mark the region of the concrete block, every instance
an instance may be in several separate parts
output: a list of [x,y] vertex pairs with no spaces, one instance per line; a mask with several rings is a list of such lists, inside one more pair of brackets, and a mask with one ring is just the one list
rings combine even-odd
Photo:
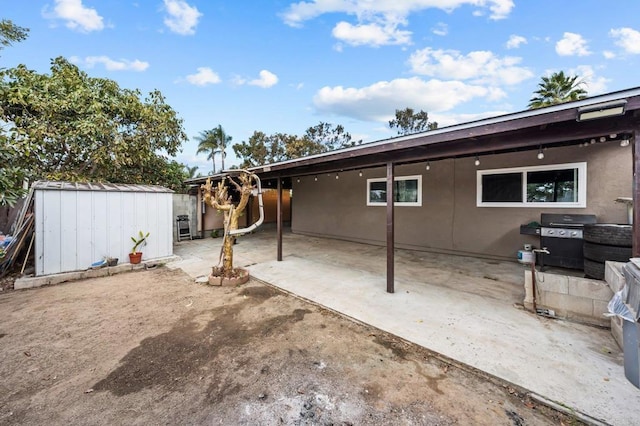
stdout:
[[620,262],[607,261],[605,264],[605,281],[609,286],[614,293],[620,291],[624,287],[625,283],[625,279],[623,273],[622,266],[626,263]]
[[622,324],[623,320],[618,317],[611,317],[610,322],[611,332],[614,339],[618,345],[621,350],[623,347],[623,333]]
[[524,275],[525,298],[524,300],[525,308],[530,303],[532,307],[533,300],[532,283],[532,278],[531,273],[530,271],[526,271],[525,270]]
[[49,285],[49,276],[44,276],[42,277],[26,277],[18,278],[14,283],[14,289],[18,290],[23,289],[34,288]]
[[75,272],[70,272],[50,275],[48,285],[54,285],[63,283],[84,278],[85,271],[73,271]]
[[90,269],[85,272],[84,278],[94,278],[107,276],[108,274],[107,268],[106,267],[104,268],[94,269]]
[[108,267],[107,269],[108,275],[113,275],[121,273],[130,271],[132,269],[132,265],[127,263],[123,264],[120,264],[112,267]]
[[608,284],[603,281],[577,277],[568,277],[568,294],[580,297],[588,298],[596,300],[609,302],[613,296],[613,291],[609,288]]
[[537,272],[536,275],[536,287],[541,291],[546,291],[556,293],[564,294],[568,294],[568,276],[547,273]]
[[610,318],[603,314],[608,313],[608,302],[604,301],[597,300],[593,300],[593,314],[594,318],[602,327],[609,328],[610,326]]
[[567,318],[572,318],[576,316],[583,317],[593,317],[593,299],[578,297],[570,295],[552,292],[542,292],[540,299],[540,304],[546,307],[553,309],[557,312],[566,312]]

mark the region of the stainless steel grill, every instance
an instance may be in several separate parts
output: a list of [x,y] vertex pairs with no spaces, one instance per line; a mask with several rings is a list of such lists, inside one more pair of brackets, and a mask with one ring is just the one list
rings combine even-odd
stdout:
[[540,222],[541,226],[540,233],[541,247],[546,247],[550,254],[541,253],[538,260],[541,270],[546,266],[554,266],[572,269],[577,269],[582,270],[584,266],[583,251],[583,224],[596,223],[597,219],[595,215],[585,214],[560,214],[542,213]]

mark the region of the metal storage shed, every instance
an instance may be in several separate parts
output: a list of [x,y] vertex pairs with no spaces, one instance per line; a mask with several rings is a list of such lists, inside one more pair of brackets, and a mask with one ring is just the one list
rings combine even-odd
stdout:
[[37,276],[88,269],[91,264],[108,256],[118,258],[120,263],[129,263],[128,255],[133,245],[131,238],[141,231],[150,233],[146,246],[142,247],[144,261],[173,255],[172,222],[172,190],[159,186],[38,181],[33,184],[35,224],[35,272]]

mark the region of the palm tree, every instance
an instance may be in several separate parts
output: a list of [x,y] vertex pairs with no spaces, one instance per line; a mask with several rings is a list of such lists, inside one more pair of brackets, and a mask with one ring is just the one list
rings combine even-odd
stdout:
[[191,167],[187,165],[184,165],[185,171],[189,179],[197,177],[200,177],[195,175],[198,170],[198,166],[195,166]]
[[217,142],[213,135],[212,130],[207,130],[201,132],[195,139],[198,143],[198,147],[195,155],[202,153],[208,153],[207,159],[212,160],[213,166],[212,174],[215,174],[216,170],[215,165],[215,156],[217,152]]
[[232,140],[231,136],[227,135],[221,125],[217,125],[219,126],[212,130],[215,138],[217,141],[218,150],[217,151],[221,156],[221,170],[225,170],[224,162],[226,155],[226,149],[228,145]]
[[215,159],[216,154],[221,154],[222,162],[222,170],[224,170],[224,159],[226,156],[226,149],[227,145],[232,139],[232,137],[227,135],[221,125],[218,125],[215,129],[207,130],[199,133],[201,134],[194,139],[199,142],[196,154],[204,153],[208,153],[207,159],[212,160],[213,166],[213,174],[216,174]]
[[538,89],[533,93],[537,96],[531,97],[528,107],[534,109],[562,103],[583,99],[587,97],[587,91],[582,87],[585,83],[577,78],[579,76],[573,76],[565,75],[563,71],[554,73],[547,77],[543,76],[542,81],[538,85]]

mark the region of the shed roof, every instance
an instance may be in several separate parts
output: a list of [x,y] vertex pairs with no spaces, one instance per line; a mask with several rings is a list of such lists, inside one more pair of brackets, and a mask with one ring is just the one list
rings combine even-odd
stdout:
[[37,181],[31,186],[35,190],[47,190],[70,191],[93,191],[116,192],[142,192],[165,193],[173,193],[174,191],[165,187],[154,185],[119,184],[107,183],[73,182],[61,181]]

